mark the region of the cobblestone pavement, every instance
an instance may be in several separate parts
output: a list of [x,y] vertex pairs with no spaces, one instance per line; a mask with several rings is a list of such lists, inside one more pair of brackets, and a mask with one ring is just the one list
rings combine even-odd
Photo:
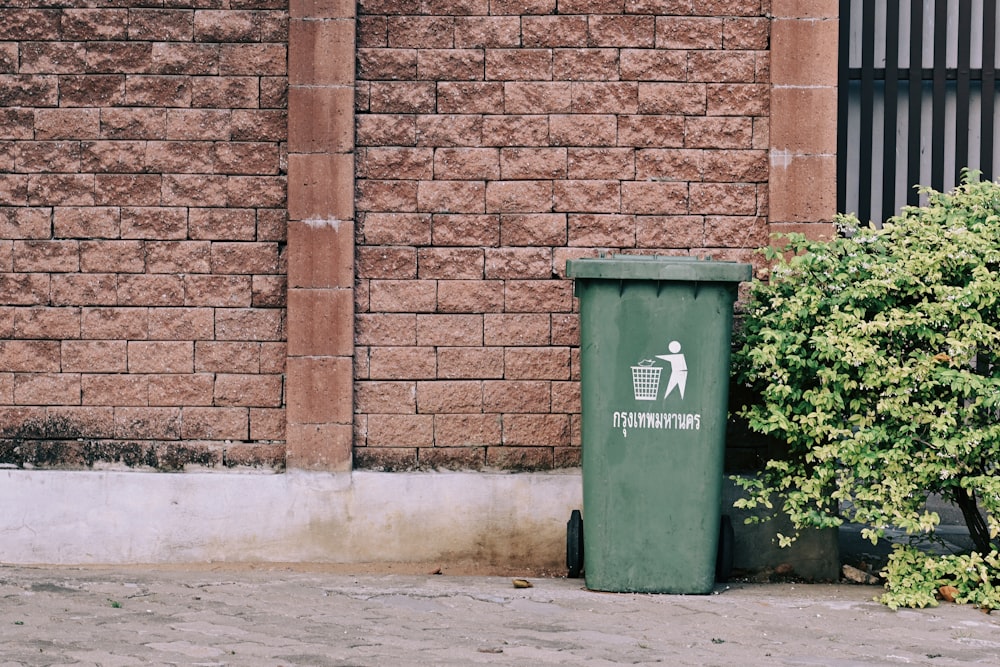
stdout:
[[130,666],[135,665],[259,666],[436,665],[647,665],[934,665],[1000,664],[1000,614],[990,616],[968,606],[947,605],[932,609],[891,611],[872,600],[881,588],[843,585],[767,584],[721,584],[711,596],[677,596],[598,593],[584,590],[582,580],[532,578],[530,588],[515,588],[511,578],[369,573],[354,575],[314,568],[267,566],[203,566],[195,568],[89,568],[0,566],[0,667],[70,665]]

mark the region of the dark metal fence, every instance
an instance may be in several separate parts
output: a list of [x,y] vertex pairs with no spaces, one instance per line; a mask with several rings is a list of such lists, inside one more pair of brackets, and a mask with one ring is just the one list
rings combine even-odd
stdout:
[[995,154],[994,141],[1000,120],[995,113],[997,93],[997,0],[840,0],[840,30],[838,128],[838,210],[856,213],[861,220],[879,223],[898,212],[902,205],[919,203],[913,185],[928,185],[941,191],[955,186],[964,167],[978,169],[990,180],[1000,169],[1000,156]]

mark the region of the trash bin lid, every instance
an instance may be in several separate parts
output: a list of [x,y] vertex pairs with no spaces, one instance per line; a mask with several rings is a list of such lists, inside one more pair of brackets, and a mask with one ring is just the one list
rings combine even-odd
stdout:
[[567,276],[577,278],[705,282],[734,282],[749,281],[752,276],[752,264],[685,257],[637,255],[615,255],[610,257],[588,258],[568,260],[566,267]]

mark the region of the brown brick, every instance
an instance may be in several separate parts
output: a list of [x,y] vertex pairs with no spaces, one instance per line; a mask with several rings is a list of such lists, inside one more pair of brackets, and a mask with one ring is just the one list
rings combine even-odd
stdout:
[[259,99],[259,85],[257,77],[237,76],[216,76],[214,77],[193,77],[191,83],[190,106],[197,108],[256,108],[260,106]]
[[195,208],[189,211],[189,237],[193,239],[243,241],[253,240],[255,236],[255,212],[251,209],[217,209],[213,208],[199,209]]
[[46,274],[28,274],[0,273],[0,302],[11,305],[38,305],[50,303],[50,277]]
[[482,119],[482,144],[489,146],[508,146],[514,144],[539,145],[548,143],[549,139],[547,117],[539,115],[506,115],[502,116],[487,116]]
[[417,50],[417,74],[415,78],[427,80],[446,80],[450,81],[467,80],[482,80],[484,75],[484,55],[482,49],[423,49]]
[[36,138],[35,131],[36,122],[30,109],[0,108],[0,139],[13,139],[28,140]]
[[166,75],[194,75],[217,74],[219,69],[219,62],[220,44],[197,44],[178,42],[153,42],[152,47],[152,57],[153,61],[148,71],[152,73]]
[[175,440],[181,437],[181,409],[171,407],[119,408],[115,407],[115,434],[117,438],[124,439],[136,438],[141,439],[164,439]]
[[47,419],[47,436],[57,438],[111,438],[114,434],[113,408],[99,407],[65,406],[51,406],[46,409]]
[[550,277],[552,272],[552,251],[547,248],[499,248],[497,249],[486,249],[486,257],[485,274],[487,278],[523,279],[544,278]]
[[163,41],[190,41],[193,36],[193,27],[194,13],[188,10],[154,9],[131,9],[129,13],[128,38],[134,40]]
[[260,360],[260,344],[253,342],[229,342],[195,341],[195,372],[202,372],[257,373],[262,370]]
[[0,238],[9,239],[47,239],[51,236],[49,232],[50,222],[54,216],[52,208],[37,208],[3,207],[0,210]]
[[445,315],[419,314],[416,321],[417,346],[479,346],[483,344],[483,316],[476,314],[449,314]]
[[417,252],[418,276],[422,279],[477,279],[482,277],[484,262],[482,249],[476,248],[421,248]]
[[399,346],[416,344],[416,314],[381,314],[358,314],[355,318],[356,323],[355,340],[357,344],[378,346],[383,345]]
[[505,213],[543,213],[553,211],[553,185],[551,181],[490,181],[486,187],[486,210],[490,212]]
[[34,307],[15,309],[13,319],[14,337],[25,339],[74,339],[80,337],[80,310],[76,308],[56,308]]
[[[513,81],[503,85],[503,111],[508,114],[544,114],[567,113],[572,111],[572,87],[568,82],[558,81]],[[514,145],[539,143],[526,138],[519,142],[515,141],[508,142]],[[494,144],[486,138],[487,128],[484,120],[484,144]],[[498,113],[500,109],[493,110],[485,109],[481,113]]]
[[487,467],[501,470],[520,471],[548,470],[553,468],[553,448],[546,446],[512,447],[507,446],[487,447]]
[[579,414],[581,410],[581,392],[579,382],[552,382],[552,412],[559,413]]
[[289,260],[288,278],[290,287],[332,287],[349,288],[354,282],[354,226],[348,222],[324,221],[290,222],[288,226]]
[[95,185],[94,175],[85,174],[75,175],[51,174],[28,175],[27,186],[28,205],[37,206],[61,205],[70,206],[89,206],[95,203],[94,193]]
[[281,309],[255,309],[221,308],[216,310],[216,340],[229,340],[276,341],[284,339],[284,325]]
[[146,267],[149,273],[208,273],[212,268],[210,257],[210,243],[203,241],[146,241],[145,245],[146,253]]
[[483,405],[482,384],[479,380],[447,380],[443,381],[429,381],[417,382],[416,395],[418,413],[428,413],[432,414],[447,413],[481,413]]
[[184,373],[185,374],[150,375],[148,379],[149,401],[150,406],[212,406],[214,376],[210,374],[198,374]]
[[[288,125],[289,121],[288,112],[283,108],[278,109],[231,109],[231,139],[239,141],[281,141],[289,138]],[[317,123],[318,128],[323,124]]]
[[136,139],[161,139],[166,137],[166,123],[167,113],[166,109],[124,108],[101,108],[100,112],[101,134],[104,138],[121,140]]
[[390,448],[378,447],[363,447],[359,446],[353,450],[354,460],[354,469],[387,472],[406,471],[418,469],[417,456],[418,448],[408,448],[394,447]]
[[680,181],[704,181],[706,152],[693,149],[653,148],[640,150],[636,153],[636,174],[637,180],[648,181],[663,181],[667,180]]
[[436,109],[436,91],[434,82],[380,82],[371,84],[371,113],[433,113]]
[[[286,423],[285,410],[276,408],[250,408],[249,414],[250,424],[250,439],[255,441],[260,440],[284,440],[286,436],[285,427]],[[282,442],[275,449],[274,463],[275,467],[284,467],[285,446]],[[230,448],[227,448],[227,458],[232,462],[243,463],[230,453]]]
[[404,281],[394,280],[371,280],[371,309],[376,312],[434,312],[436,305],[437,281],[431,280]]
[[431,214],[399,213],[365,213],[363,217],[362,227],[365,243],[373,245],[431,245]]
[[420,470],[481,470],[485,463],[485,447],[471,446],[460,446],[442,447],[437,446],[430,448],[419,448],[418,453],[418,466]]
[[259,308],[279,308],[287,305],[287,278],[283,275],[254,275],[252,279],[252,306]]
[[485,213],[486,185],[480,181],[453,181],[420,181],[417,185],[417,206],[420,211],[459,213]]
[[263,75],[280,76],[286,74],[287,49],[285,44],[271,43],[263,44],[224,44],[220,45],[219,64],[219,75]]
[[263,274],[276,273],[278,269],[278,248],[276,243],[226,242],[219,241],[211,243],[211,269],[214,274]]
[[251,276],[231,275],[216,276],[212,275],[187,275],[182,277],[184,294],[183,301],[184,306],[247,307],[252,306],[252,280]]
[[751,119],[747,118],[710,117],[706,118],[685,118],[685,146],[689,148],[751,148],[752,124]]
[[226,406],[280,407],[282,403],[282,379],[281,375],[231,374],[218,374],[215,380],[215,405]]
[[619,69],[618,50],[594,48],[588,49],[571,49],[559,49],[555,51],[553,62],[553,78],[562,81],[616,81],[619,77]]
[[370,381],[372,382],[355,382],[355,412],[367,414],[416,414],[416,383],[404,381],[400,382]]
[[181,436],[185,439],[247,440],[249,433],[249,417],[247,408],[227,407],[183,407],[182,412]]
[[692,213],[728,215],[753,215],[757,212],[756,199],[756,188],[749,184],[729,184],[693,183],[690,187],[690,205]]
[[148,310],[144,308],[105,308],[83,307],[81,318],[81,335],[83,339],[118,340],[134,340],[147,338],[148,332]]
[[622,184],[622,213],[651,214],[680,214],[688,212],[688,185],[680,183],[643,182],[627,182]]
[[116,304],[126,306],[172,306],[181,305],[184,300],[184,280],[182,276],[165,274],[148,275],[144,274],[122,274],[117,277],[117,298],[109,303],[102,301],[93,305],[109,305]]
[[0,173],[0,204],[7,206],[24,206],[28,205],[28,196],[29,180],[26,175],[13,175]]
[[617,120],[615,116],[606,114],[568,114],[550,116],[550,143],[554,145],[579,146],[615,146],[617,139]]
[[569,415],[531,414],[505,414],[503,418],[503,441],[505,445],[540,446],[569,446]]
[[374,414],[368,416],[367,439],[367,447],[404,447],[423,446],[428,447],[433,445],[433,425],[434,415],[408,415]]
[[112,274],[54,274],[51,279],[50,304],[57,306],[75,305],[86,306],[115,305],[118,301],[118,295],[116,291],[116,277]]
[[73,272],[79,270],[79,244],[75,241],[49,241],[34,240],[30,241],[14,241],[13,248],[13,264],[15,272]]
[[499,378],[503,377],[503,352],[501,348],[463,347],[439,347],[437,353],[437,376],[441,379],[468,379]]
[[438,312],[457,313],[475,313],[498,312],[503,311],[503,282],[498,280],[443,280],[438,282],[437,295],[437,308]]
[[188,341],[167,342],[163,341],[128,341],[128,370],[133,373],[191,373],[193,369],[193,343]]
[[23,372],[27,373],[40,372],[57,372],[59,368],[59,343],[54,341],[26,341],[9,340],[0,342],[0,367],[9,372]]
[[572,310],[573,304],[573,286],[569,281],[561,280],[508,280],[505,287],[505,311],[509,313],[520,312],[568,312]]
[[546,381],[532,381],[499,380],[483,382],[483,411],[490,413],[548,413],[552,410],[551,391],[551,383]]
[[80,374],[72,373],[33,373],[15,375],[13,391],[15,404],[26,405],[79,405],[81,400]]
[[486,345],[520,346],[525,345],[549,345],[551,341],[550,314],[546,313],[486,314],[484,318],[484,341]]
[[697,115],[704,114],[706,109],[706,86],[701,83],[640,83],[638,91],[639,100],[638,113],[643,114],[668,114]]
[[564,213],[554,214],[509,214],[501,217],[501,243],[506,246],[530,246],[549,245],[553,246],[564,245],[567,239],[567,219]]
[[150,308],[148,312],[149,329],[150,337],[156,340],[204,340],[211,339],[214,334],[214,311],[209,308],[188,308],[177,307],[173,308]]
[[119,74],[95,74],[93,75],[64,75],[59,77],[59,98],[60,106],[67,107],[91,107],[122,106],[126,99],[126,76]]
[[137,207],[133,208],[122,208],[121,213],[121,238],[156,239],[184,239],[187,234],[187,210],[182,208],[170,208]]
[[431,228],[434,246],[496,246],[499,242],[499,218],[496,214],[486,215],[466,215],[434,214]]
[[[521,23],[517,17],[494,16],[455,17],[455,47],[459,48],[514,47],[521,45]],[[524,46],[537,46],[539,45],[525,43]]]
[[[508,106],[505,84],[497,82],[440,82],[437,91],[437,112],[441,114],[471,114],[502,113]],[[475,138],[482,135],[482,120],[477,116],[447,115],[443,117],[421,116],[417,118],[417,131],[418,143],[425,145],[430,144],[446,145],[477,144]],[[421,109],[421,113],[431,113],[434,109]]]
[[148,375],[133,375],[116,373],[107,375],[95,374],[85,374],[81,375],[82,399],[82,405],[114,406],[118,411],[123,406],[146,406],[148,402]]
[[554,209],[558,211],[577,212],[600,212],[617,213],[621,208],[621,186],[618,180],[567,180],[555,182],[553,188]]
[[[163,177],[162,190],[162,201],[164,205],[182,207],[193,207],[222,206],[227,204],[229,200],[229,194],[230,180],[224,176],[186,175],[177,175],[171,174]],[[253,205],[248,202],[242,200],[239,205]]]
[[142,175],[130,174],[95,174],[95,203],[101,206],[156,206],[161,203],[162,183],[162,177],[157,174]]
[[[501,442],[501,421],[498,415],[463,414],[435,414],[434,419],[434,443],[436,447],[460,447],[478,445],[495,445]],[[421,450],[422,461],[423,455],[431,453],[426,450]]]
[[33,142],[19,142],[14,145],[15,168],[20,173],[40,172],[72,172],[77,171],[80,163],[80,148],[78,142],[66,141],[37,141]]
[[625,248],[634,246],[636,238],[636,224],[634,216],[624,215],[598,215],[584,214],[569,216],[569,245],[593,247],[614,247]]
[[565,148],[502,148],[500,152],[500,177],[506,180],[550,179],[566,178],[567,173],[567,152]]
[[398,380],[413,379],[432,379],[436,377],[436,356],[434,348],[426,347],[373,347],[370,353],[370,378],[375,379]]
[[[102,208],[92,207],[62,207],[53,209],[51,218],[54,238],[114,238],[118,237],[119,209],[111,207]],[[31,237],[35,219],[48,225],[48,216],[43,217],[36,215],[41,212],[34,209],[13,209],[18,212],[36,213],[30,218],[26,215],[18,216],[25,220],[24,233],[17,235],[22,238]],[[4,223],[3,209],[0,209],[0,236],[6,235],[2,232]],[[86,244],[81,244],[81,252],[83,255]]]
[[505,378],[510,379],[540,379],[565,380],[570,378],[570,359],[569,348],[559,347],[536,348],[532,347],[522,347],[520,348],[506,348],[505,353]]
[[377,246],[371,247],[362,247],[358,249],[357,269],[356,270],[358,277],[369,278],[404,279],[417,277],[417,254],[415,248],[408,248]]
[[[244,206],[268,208],[275,208],[284,207],[287,199],[288,186],[284,176],[230,176],[225,178],[226,190],[226,205],[231,207]],[[351,206],[349,201],[346,206]],[[342,196],[341,192],[336,196]]]
[[281,168],[281,158],[278,145],[272,142],[233,142],[218,143],[214,147],[214,165],[211,170],[216,173],[229,174],[277,174]]
[[416,16],[390,16],[387,23],[388,33],[388,46],[396,48],[451,48],[454,43],[454,33],[455,19],[450,16],[428,17]]
[[638,216],[636,224],[636,242],[638,248],[691,248],[705,245],[705,236],[704,219],[700,216]]
[[127,9],[109,9],[62,9],[61,26],[63,39],[82,40],[121,40],[125,38],[128,24]]
[[61,371],[66,372],[97,373],[124,373],[127,368],[126,341],[122,340],[64,340],[61,344]]
[[[347,132],[355,134],[355,141],[358,146],[374,146],[383,145],[412,146],[416,144],[417,128],[417,120],[414,116],[399,114],[365,114],[356,116],[356,126],[352,128],[347,128]],[[297,135],[303,141],[312,139],[314,130],[303,129],[290,132],[290,143]],[[293,88],[289,93],[291,98],[306,93],[295,93],[297,89]],[[312,126],[311,119],[303,119],[302,124]],[[309,141],[309,146],[298,146],[302,151],[312,145],[313,141]],[[309,104],[305,100],[302,105]],[[292,127],[291,116],[289,122]],[[319,129],[323,128],[322,122]],[[329,104],[323,107],[328,108]]]

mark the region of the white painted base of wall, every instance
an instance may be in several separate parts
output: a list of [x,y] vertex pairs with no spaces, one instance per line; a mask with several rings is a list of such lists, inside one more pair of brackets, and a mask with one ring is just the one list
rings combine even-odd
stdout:
[[555,473],[499,474],[462,472],[418,473],[361,472],[333,474],[292,471],[281,474],[254,474],[191,472],[174,474],[107,471],[46,471],[0,470],[0,562],[23,564],[97,564],[225,562],[420,563],[488,569],[563,572],[565,568],[566,523],[572,509],[582,507],[580,469]]

